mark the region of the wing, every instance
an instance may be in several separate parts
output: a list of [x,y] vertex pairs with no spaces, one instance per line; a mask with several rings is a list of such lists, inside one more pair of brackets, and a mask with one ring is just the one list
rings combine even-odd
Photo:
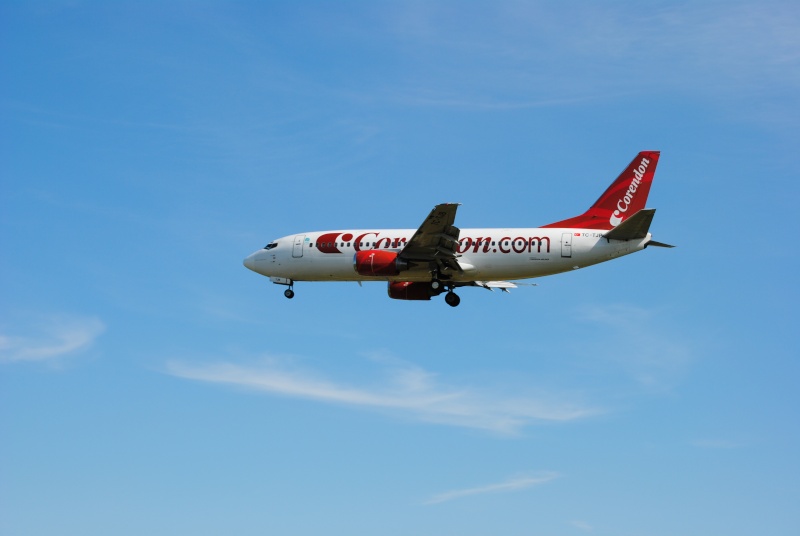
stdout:
[[399,252],[398,257],[411,262],[420,263],[425,262],[437,264],[440,269],[449,268],[457,271],[461,271],[456,258],[460,230],[453,225],[459,204],[455,203],[438,204],[431,212],[403,249]]

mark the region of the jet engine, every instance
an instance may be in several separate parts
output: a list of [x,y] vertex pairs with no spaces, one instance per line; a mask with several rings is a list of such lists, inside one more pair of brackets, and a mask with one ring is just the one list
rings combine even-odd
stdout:
[[390,298],[402,300],[430,300],[432,296],[436,296],[442,292],[441,288],[439,289],[433,289],[430,282],[390,282],[388,286],[388,294]]
[[353,262],[355,271],[359,274],[365,276],[391,276],[398,275],[401,271],[409,269],[408,262],[398,258],[398,254],[394,252],[379,250],[356,251]]

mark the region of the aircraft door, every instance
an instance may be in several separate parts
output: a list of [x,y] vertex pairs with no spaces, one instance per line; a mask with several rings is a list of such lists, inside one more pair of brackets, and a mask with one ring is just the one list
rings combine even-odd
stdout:
[[296,235],[294,239],[293,251],[292,256],[295,258],[299,258],[303,256],[303,252],[305,235]]
[[572,243],[572,233],[562,233],[561,253],[561,257],[567,258],[572,257],[572,253],[571,249]]

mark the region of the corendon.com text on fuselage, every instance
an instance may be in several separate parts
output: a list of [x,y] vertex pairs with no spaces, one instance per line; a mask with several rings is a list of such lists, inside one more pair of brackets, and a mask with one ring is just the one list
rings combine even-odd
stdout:
[[[461,254],[469,252],[476,253],[499,253],[506,254],[515,253],[519,254],[537,252],[535,253],[550,252],[551,240],[548,236],[503,236],[499,238],[494,238],[489,236],[471,237],[467,236],[459,239],[457,252]],[[345,232],[323,234],[316,239],[315,246],[320,252],[330,254],[343,253],[339,248],[352,246],[353,250],[357,252],[363,250],[376,249],[403,248],[407,243],[407,237],[400,236],[396,237],[381,236],[381,232],[373,231],[355,236],[351,233]]]

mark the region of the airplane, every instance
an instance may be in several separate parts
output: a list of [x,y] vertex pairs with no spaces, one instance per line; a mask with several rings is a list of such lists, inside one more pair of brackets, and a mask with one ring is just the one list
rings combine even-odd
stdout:
[[674,246],[653,240],[649,230],[655,211],[645,206],[660,155],[660,151],[644,151],[639,153],[593,205],[583,214],[536,228],[490,228],[460,229],[454,225],[458,203],[437,204],[418,229],[354,229],[297,233],[275,240],[243,259],[244,267],[269,278],[273,283],[286,286],[285,298],[294,298],[294,283],[302,281],[379,281],[388,282],[389,298],[403,300],[427,300],[444,293],[447,305],[459,306],[460,298],[454,291],[461,287],[498,288],[505,292],[518,286],[514,281],[551,275],[579,269],[643,250],[649,246],[670,248]]

